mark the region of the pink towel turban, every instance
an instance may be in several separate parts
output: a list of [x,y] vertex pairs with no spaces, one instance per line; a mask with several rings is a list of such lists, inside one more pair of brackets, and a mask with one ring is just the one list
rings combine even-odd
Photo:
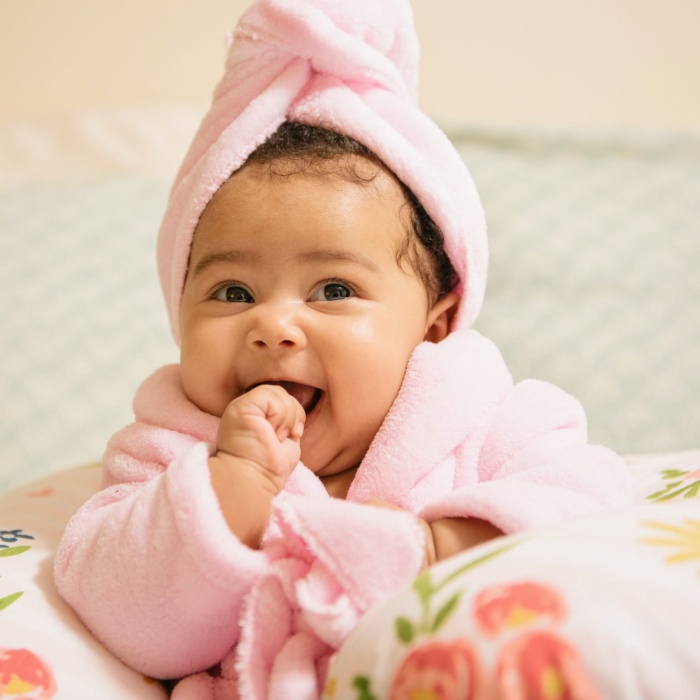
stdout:
[[461,158],[442,131],[417,107],[418,45],[409,0],[258,0],[244,13],[233,35],[223,77],[214,92],[211,108],[205,116],[176,177],[159,234],[158,269],[174,336],[179,343],[179,309],[193,233],[203,210],[218,189],[285,120],[321,125],[352,137],[373,151],[414,193],[444,234],[446,250],[459,276],[462,299],[452,328],[468,328],[478,315],[484,296],[488,253],[483,209],[471,177]]

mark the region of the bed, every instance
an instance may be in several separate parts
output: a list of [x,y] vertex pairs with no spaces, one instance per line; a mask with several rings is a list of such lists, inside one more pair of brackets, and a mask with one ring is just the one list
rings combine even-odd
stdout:
[[[327,700],[401,698],[695,698],[700,687],[700,588],[700,375],[697,358],[700,335],[700,137],[692,134],[595,132],[455,125],[445,128],[470,167],[486,206],[492,252],[487,300],[477,328],[498,342],[516,379],[533,376],[552,381],[579,397],[588,413],[590,438],[624,453],[632,473],[636,500],[633,508],[575,521],[559,528],[501,539],[437,565],[368,615],[332,661],[324,696]],[[129,420],[133,388],[155,367],[176,359],[157,285],[153,252],[157,227],[171,177],[201,114],[195,109],[105,110],[0,124],[0,302],[3,330],[0,342],[0,698],[164,698],[165,687],[123,666],[94,640],[56,594],[50,575],[53,551],[70,514],[99,487],[99,459],[107,437]]]

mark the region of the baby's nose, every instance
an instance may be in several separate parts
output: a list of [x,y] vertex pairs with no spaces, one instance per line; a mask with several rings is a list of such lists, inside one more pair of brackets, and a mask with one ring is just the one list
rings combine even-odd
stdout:
[[297,348],[306,347],[306,336],[301,325],[298,312],[294,305],[279,304],[259,308],[256,317],[247,334],[247,342],[249,346],[260,349]]

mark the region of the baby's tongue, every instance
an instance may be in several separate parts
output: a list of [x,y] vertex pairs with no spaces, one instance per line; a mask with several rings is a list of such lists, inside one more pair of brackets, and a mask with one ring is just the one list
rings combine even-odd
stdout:
[[283,381],[278,384],[300,403],[303,408],[307,412],[314,402],[316,391],[314,387],[293,382]]

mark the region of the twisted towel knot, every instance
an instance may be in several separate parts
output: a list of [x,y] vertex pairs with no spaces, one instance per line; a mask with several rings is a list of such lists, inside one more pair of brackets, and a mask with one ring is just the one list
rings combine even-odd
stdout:
[[378,3],[373,0],[355,0],[351,3],[326,0],[311,2],[307,0],[263,0],[250,8],[242,17],[234,35],[236,42],[252,42],[251,53],[263,61],[269,60],[270,52],[262,50],[261,44],[274,50],[283,64],[298,58],[306,60],[314,72],[334,77],[350,87],[357,89],[367,86],[383,88],[415,104],[417,97],[419,47],[413,26],[412,14],[408,3],[394,1]]

